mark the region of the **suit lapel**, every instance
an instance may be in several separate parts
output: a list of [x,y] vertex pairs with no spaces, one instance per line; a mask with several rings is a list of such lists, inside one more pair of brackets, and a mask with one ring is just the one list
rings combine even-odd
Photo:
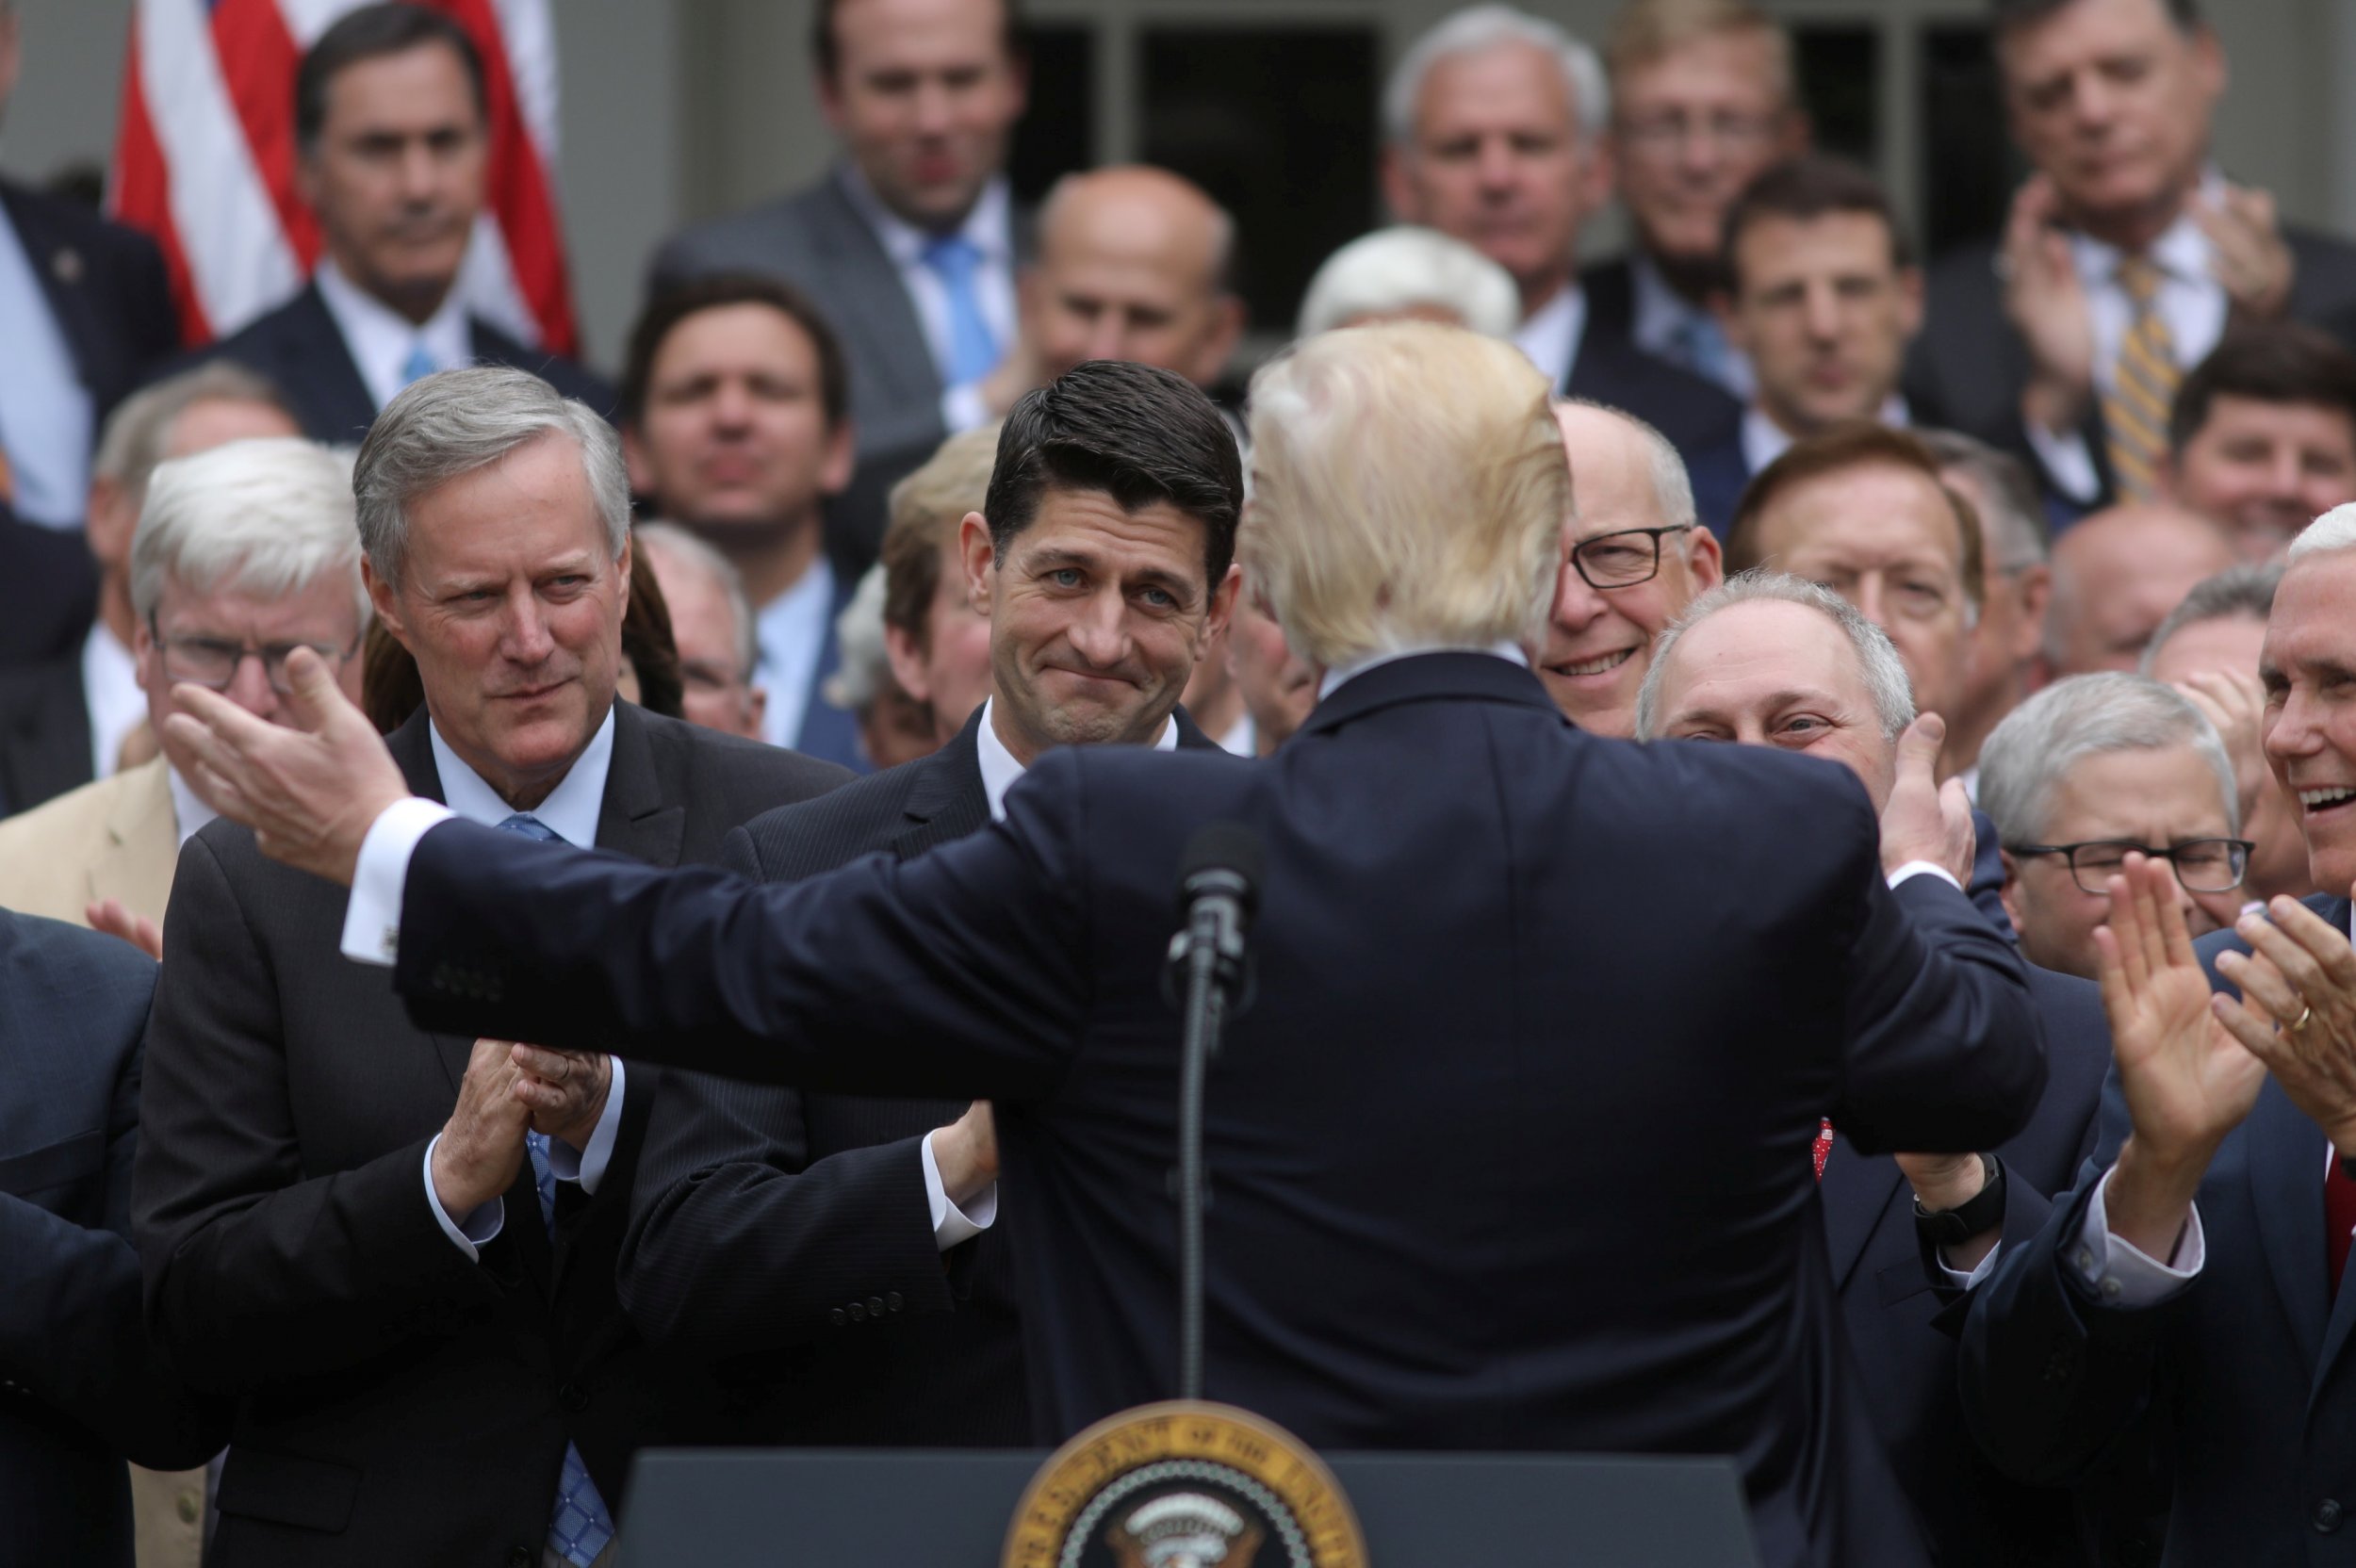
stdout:
[[904,810],[907,824],[892,841],[893,852],[902,860],[912,858],[941,843],[959,839],[980,830],[990,820],[987,795],[978,763],[978,729],[982,710],[977,709],[959,734],[934,755],[908,765],[923,770],[909,792]]
[[1842,1138],[1836,1137],[1818,1191],[1824,1211],[1826,1244],[1836,1290],[1845,1290],[1893,1196],[1904,1181],[1895,1160],[1864,1156]]
[[[2356,1328],[2356,1288],[2349,1288],[2343,1280],[2335,1296],[2330,1296],[2329,1315],[2323,1318],[2322,1337],[2310,1395],[2310,1411],[2320,1396]],[[2315,1228],[2315,1246],[2310,1254],[2315,1278],[2325,1294],[2309,1297],[2320,1312],[2328,1293],[2324,1196],[2318,1189],[2315,1166],[2320,1160],[2311,1160],[2305,1207]],[[2349,930],[2350,902],[2336,899],[2318,912],[2339,931]],[[2299,1119],[2313,1134],[2305,1146],[2311,1155],[2321,1155],[2323,1141],[2319,1130],[2302,1117]]]
[[667,798],[659,776],[644,712],[633,705],[618,701],[614,705],[615,726],[612,756],[598,823],[597,847],[624,854],[652,865],[669,867],[678,865],[686,828],[684,807]]
[[938,398],[942,390],[941,375],[896,264],[844,191],[838,173],[825,181],[820,198],[823,221],[812,230],[812,244],[830,275],[830,289],[846,306],[835,318],[843,331],[865,339],[873,351],[870,356],[853,355],[854,362],[880,366],[891,378],[893,393],[903,399]]
[[101,334],[91,313],[95,307],[84,284],[90,260],[54,232],[37,208],[17,198],[14,190],[0,185],[0,200],[74,360],[77,380],[95,396],[102,390],[95,384]]
[[160,919],[166,906],[176,859],[177,832],[166,765],[159,760],[143,766],[118,790],[106,824],[108,845],[90,865],[88,889],[90,900],[115,899],[132,911]]
[[315,421],[312,433],[317,439],[343,443],[358,441],[373,422],[378,410],[339,328],[315,284],[306,286],[286,308],[287,333],[281,341],[273,374]]

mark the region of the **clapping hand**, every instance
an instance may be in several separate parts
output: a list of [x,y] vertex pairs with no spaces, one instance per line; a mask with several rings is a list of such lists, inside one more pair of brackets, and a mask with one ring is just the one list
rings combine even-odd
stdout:
[[2008,216],[1996,265],[2004,284],[2004,310],[2028,350],[2032,370],[2022,395],[2022,416],[2032,427],[2061,434],[2077,429],[2094,395],[2095,346],[2091,309],[2067,237],[2057,226],[2060,198],[2051,181],[2041,173],[2027,180],[2016,195]]
[[2211,272],[2231,299],[2234,314],[2255,321],[2279,318],[2287,311],[2296,273],[2295,256],[2282,235],[2273,198],[2268,192],[2227,186],[2220,200],[2213,202],[2204,194],[2196,194],[2189,204],[2190,214],[2211,242]]
[[612,1082],[611,1062],[604,1053],[563,1051],[517,1043],[511,1048],[511,1060],[517,1072],[515,1096],[530,1109],[531,1129],[584,1152],[604,1111]]
[[2218,971],[2242,989],[2242,1002],[2217,997],[2216,1013],[2237,1040],[2265,1064],[2295,1104],[2320,1127],[2342,1155],[2356,1155],[2356,955],[2347,936],[2295,900],[2279,896],[2268,905],[2267,916],[2245,915],[2235,927],[2253,952],[2219,956]]

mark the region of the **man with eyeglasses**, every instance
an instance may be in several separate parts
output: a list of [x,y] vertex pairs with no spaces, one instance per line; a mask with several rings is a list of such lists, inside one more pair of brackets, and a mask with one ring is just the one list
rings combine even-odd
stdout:
[[164,745],[157,758],[66,793],[0,825],[0,906],[117,931],[155,952],[181,845],[215,816],[184,779],[187,763],[163,730],[172,685],[183,680],[207,686],[265,719],[278,720],[286,689],[285,658],[295,646],[311,646],[335,670],[347,693],[358,692],[358,644],[369,613],[360,584],[349,461],[298,437],[273,437],[235,442],[155,467],[129,553],[129,596],[136,623],[133,651],[151,725]]
[[1575,481],[1572,508],[1563,520],[1563,551],[1537,668],[1542,681],[1564,715],[1592,734],[1625,738],[1634,732],[1637,697],[1661,632],[1700,594],[1717,585],[1723,577],[1719,542],[1698,524],[1684,465],[1667,437],[1633,416],[1595,403],[1558,403],[1555,413]]

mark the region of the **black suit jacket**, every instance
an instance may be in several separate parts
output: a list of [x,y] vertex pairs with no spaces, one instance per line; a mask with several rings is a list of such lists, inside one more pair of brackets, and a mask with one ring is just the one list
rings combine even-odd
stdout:
[[[821,1446],[1014,1446],[1033,1442],[1012,1272],[1004,1237],[990,1232],[941,1254],[930,1220],[919,1151],[923,1136],[963,1114],[966,1101],[823,1094],[672,1071],[656,1102],[620,1282],[625,1306],[649,1341],[691,1343],[710,1354],[753,1354],[796,1339],[815,1340],[773,1440]],[[797,882],[876,851],[907,862],[990,821],[978,760],[979,709],[942,750],[806,803],[765,813],[727,838],[720,863],[755,881]],[[1174,715],[1181,747],[1216,747],[1180,709]]]
[[[2026,438],[2018,404],[2031,367],[2025,346],[2004,313],[2003,285],[1995,274],[1996,244],[1984,240],[1960,248],[1932,265],[1927,277],[1924,325],[1909,350],[1905,392],[1917,425],[1958,429],[2013,450],[2044,472]],[[2356,342],[2356,246],[2316,231],[2285,224],[2282,233],[2296,262],[2289,316]],[[2113,498],[2099,408],[2090,412],[2082,432],[2098,471],[2102,505]]]
[[1736,434],[1689,457],[1688,470],[1699,520],[1723,542],[1726,537],[1742,494],[1753,475],[1741,441],[1739,422]]
[[[2196,1198],[2207,1252],[2195,1282],[2158,1306],[2131,1312],[2106,1308],[2065,1271],[2064,1250],[2073,1245],[2095,1187],[2115,1159],[2131,1124],[2115,1073],[2105,1086],[2097,1148],[2070,1200],[2057,1203],[2045,1228],[1977,1292],[1964,1339],[1963,1397],[1973,1429],[1993,1460],[2025,1479],[2072,1481],[2105,1453],[2137,1442],[2154,1453],[2173,1492],[2164,1562],[2275,1568],[2356,1562],[2356,1530],[2346,1527],[2346,1511],[2356,1498],[2356,1362],[2347,1351],[2356,1322],[2356,1288],[2327,1282],[2324,1184],[2328,1141],[2270,1078],[2247,1120],[2223,1140]],[[2196,944],[2217,988],[2216,955],[2246,949],[2229,928]],[[2346,931],[2349,901],[2317,896],[2308,906]]]
[[92,780],[94,776],[92,743],[85,688],[78,656],[18,669],[0,668],[0,817],[28,808]]
[[1622,409],[1654,426],[1688,459],[1737,434],[1742,406],[1720,386],[1641,351],[1624,330],[1610,330],[1591,316],[1561,394]]
[[[653,1355],[630,1332],[612,1280],[658,1069],[630,1069],[613,1158],[594,1197],[562,1186],[553,1243],[542,1227],[528,1161],[508,1193],[500,1233],[472,1261],[439,1228],[424,1186],[425,1152],[452,1108],[474,1037],[421,1034],[401,1015],[386,972],[339,956],[344,891],[260,857],[250,832],[223,820],[205,827],[184,849],[166,922],[166,955],[151,1034],[134,1216],[153,1322],[189,1378],[237,1401],[211,1561],[221,1565],[490,1563],[517,1549],[539,1560],[566,1442],[576,1444],[608,1504],[620,1509],[629,1454],[642,1443],[723,1435],[732,1390],[703,1370]],[[601,845],[663,866],[713,858],[727,830],[769,806],[820,792],[845,776],[840,769],[617,705],[612,761],[597,833]],[[414,789],[439,793],[422,710],[391,741]]]
[[[2045,1082],[2038,1026],[2015,956],[1961,896],[1933,877],[1884,885],[1871,804],[1844,769],[1762,749],[1603,742],[1567,725],[1530,672],[1481,655],[1435,654],[1382,664],[1342,686],[1272,760],[1072,747],[1045,756],[1007,796],[1008,820],[903,865],[879,855],[791,888],[551,851],[532,858],[467,823],[437,825],[408,864],[397,984],[422,1020],[493,1034],[526,1020],[561,1043],[612,1042],[652,1059],[826,1089],[992,1097],[1000,1119],[1003,1217],[1016,1267],[1034,1412],[1048,1436],[1172,1390],[1176,1259],[1167,1177],[1174,1147],[1178,1028],[1160,984],[1181,850],[1206,822],[1244,823],[1266,842],[1254,1006],[1236,1021],[1209,1079],[1207,1388],[1325,1446],[1715,1452],[1738,1456],[1767,1563],[1919,1562],[1920,1545],[1882,1530],[1850,1478],[1882,1463],[1869,1431],[1825,1418],[1841,1396],[1835,1314],[1808,1152],[1823,1113],[1865,1148],[1990,1146],[2023,1125]],[[1694,970],[1694,909],[1710,909],[1708,984]]]
[[[338,444],[357,444],[373,421],[378,409],[316,284],[308,285],[285,304],[249,323],[237,334],[201,351],[173,368],[214,358],[227,358],[258,372],[277,387],[311,439]],[[481,318],[469,318],[470,341],[478,362],[521,368],[538,374],[564,396],[580,400],[609,419],[614,417],[615,399],[610,384],[567,359],[521,343]]]
[[[1956,1345],[1952,1324],[1942,1326],[1954,1296],[1926,1264],[1914,1221],[1912,1191],[1892,1157],[1860,1153],[1837,1135],[1819,1189],[1826,1217],[1827,1246],[1846,1333],[1874,1428],[1888,1445],[1893,1469],[1946,1568],[2022,1568],[2082,1563],[2070,1493],[2024,1487],[2003,1477],[1976,1450],[1964,1425],[1956,1387]],[[2108,1027],[2095,984],[2030,966],[2025,971],[2044,1025],[2050,1077],[2030,1125],[1995,1150],[2007,1174],[2004,1246],[2024,1248],[2047,1217],[2052,1195],[2068,1191],[2092,1145],[2102,1086],[2110,1062]]]
[[117,401],[139,384],[146,369],[174,352],[181,335],[161,252],[147,235],[102,217],[75,203],[0,178],[0,202],[37,275],[53,315],[73,353],[81,383],[91,398],[94,433]]
[[73,655],[93,619],[98,576],[80,530],[52,530],[21,519],[0,502],[0,669],[44,662]]
[[129,1568],[133,1559],[125,1458],[172,1470],[203,1463],[226,1437],[225,1409],[188,1395],[152,1346],[141,1315],[139,1263],[130,1239],[131,1189],[140,1090],[140,1046],[156,967],[128,944],[58,923],[0,910],[0,1258],[5,1258],[6,1288],[0,1288],[0,1568],[48,1568],[59,1562]]

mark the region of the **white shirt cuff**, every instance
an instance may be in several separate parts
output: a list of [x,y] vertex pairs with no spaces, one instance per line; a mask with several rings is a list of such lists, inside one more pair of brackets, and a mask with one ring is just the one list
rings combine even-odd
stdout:
[[414,795],[387,807],[370,826],[358,856],[341,939],[341,953],[352,960],[378,967],[392,967],[397,957],[400,920],[407,869],[417,843],[428,830],[454,815],[447,807]]
[[1960,892],[1965,890],[1948,869],[1927,860],[1913,860],[1903,864],[1886,877],[1888,885],[1892,890],[1918,875],[1934,875]]
[[990,422],[993,416],[982,396],[979,382],[974,382],[947,389],[942,395],[941,408],[944,427],[951,433],[959,433]]
[[2100,496],[2100,480],[2084,434],[2074,431],[2061,435],[2048,431],[2032,421],[2023,421],[2027,439],[2053,483],[2071,500],[2090,506]]
[[2105,1200],[2111,1173],[2106,1172],[2091,1200],[2079,1233],[2070,1244],[2065,1259],[2082,1282],[2105,1307],[2130,1311],[2158,1305],[2177,1294],[2201,1271],[2205,1259],[2205,1239],[2197,1205],[2193,1206],[2172,1259],[2158,1262],[2109,1231]]
[[921,1163],[926,1189],[931,1222],[939,1250],[945,1252],[983,1233],[994,1224],[997,1206],[996,1186],[994,1181],[962,1209],[948,1199],[932,1144],[938,1130],[926,1135],[921,1145]]
[[1948,1264],[1943,1248],[1935,1250],[1935,1259],[1948,1284],[1957,1289],[1966,1290],[1975,1288],[1991,1274],[2003,1251],[2001,1240],[1972,1271],[1967,1274],[1953,1267]]
[[471,1261],[479,1261],[479,1248],[496,1237],[503,1225],[503,1198],[492,1199],[453,1220],[438,1199],[434,1187],[432,1171],[433,1154],[440,1140],[438,1133],[428,1146],[422,1167],[427,1202],[442,1231]]
[[609,1056],[611,1081],[605,1104],[586,1147],[577,1152],[563,1139],[551,1137],[548,1143],[548,1161],[552,1176],[558,1181],[578,1183],[585,1195],[593,1196],[609,1165],[617,1135],[626,1086],[626,1072],[622,1058]]

